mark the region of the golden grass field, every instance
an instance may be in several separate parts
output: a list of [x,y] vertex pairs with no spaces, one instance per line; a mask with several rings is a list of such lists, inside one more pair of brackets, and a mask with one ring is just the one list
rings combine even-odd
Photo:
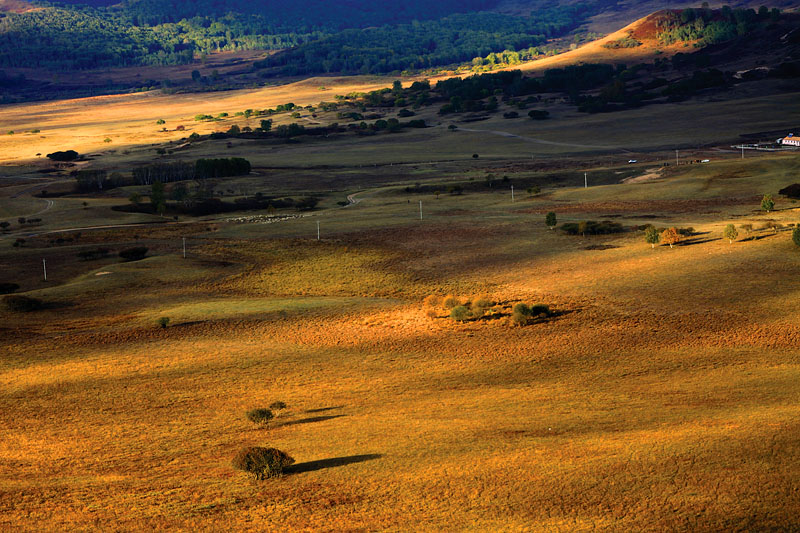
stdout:
[[[57,307],[30,314],[2,313],[0,523],[8,530],[419,530],[790,530],[797,527],[800,376],[796,300],[800,292],[798,254],[787,230],[758,230],[731,245],[720,237],[725,222],[797,222],[796,206],[783,200],[768,217],[758,212],[758,195],[795,175],[800,161],[792,155],[686,167],[654,182],[556,190],[512,203],[506,192],[423,198],[427,216],[419,222],[413,204],[388,187],[355,205],[318,214],[328,233],[319,243],[307,218],[269,225],[219,225],[210,234],[198,226],[186,260],[173,245],[178,233],[166,225],[137,236],[154,245],[155,255],[137,263],[75,263],[81,271],[31,291]],[[522,328],[512,327],[505,318],[458,324],[445,316],[429,317],[421,299],[431,294],[489,295],[505,313],[517,301],[549,303],[560,315]],[[699,233],[695,244],[651,250],[638,233],[582,238],[547,229],[542,212],[555,207],[565,221],[620,215],[626,224],[692,225]],[[275,446],[297,459],[297,472],[259,483],[231,468],[232,455],[247,445]],[[243,413],[276,400],[288,402],[289,410],[267,429],[253,426]],[[160,315],[172,318],[166,330],[154,325]],[[613,248],[586,250],[597,243]]]
[[[320,209],[276,224],[235,223],[228,216],[172,219],[113,211],[136,187],[91,196],[33,197],[35,192],[69,186],[68,174],[41,174],[36,154],[67,148],[100,155],[87,166],[120,171],[156,158],[154,149],[189,133],[226,129],[241,118],[211,124],[190,122],[194,114],[270,107],[282,103],[315,104],[341,93],[387,86],[387,79],[316,79],[280,87],[199,95],[140,94],[0,107],[0,123],[17,132],[0,138],[0,219],[13,223],[0,237],[0,280],[50,304],[45,310],[17,314],[0,305],[0,531],[590,531],[790,531],[800,528],[800,329],[800,249],[791,242],[792,225],[800,223],[799,206],[776,191],[800,179],[798,152],[741,156],[728,148],[741,134],[777,130],[799,111],[796,96],[733,90],[726,102],[705,98],[603,115],[581,115],[554,101],[552,122],[489,120],[466,125],[422,111],[437,127],[399,134],[282,144],[247,140],[198,142],[173,158],[244,156],[254,162],[254,173],[218,185],[234,193],[324,194]],[[257,481],[232,468],[231,459],[245,446],[273,446],[295,457],[296,465],[281,478]],[[481,320],[459,323],[422,303],[431,294],[491,298],[497,312]],[[607,219],[622,223],[630,231],[606,236],[571,236],[543,224],[546,212],[556,211],[560,223]],[[151,251],[142,261],[79,261],[76,253],[104,243],[114,250],[145,244]],[[635,225],[693,227],[696,234],[675,247],[647,245]],[[523,327],[512,326],[509,311],[518,302],[549,304],[555,315]],[[247,421],[247,410],[285,401],[289,408],[265,428]],[[448,195],[447,185],[481,183],[492,172],[499,186]],[[708,164],[662,167],[679,147],[685,161],[710,157]],[[405,192],[416,181],[442,188],[440,196]],[[775,194],[776,211],[762,214],[758,204],[763,193]],[[156,119],[187,126],[187,132],[159,133]],[[534,197],[521,184],[537,178],[549,183]],[[733,245],[721,235],[728,222],[741,228]],[[16,216],[42,217],[34,226],[19,226]],[[41,259],[47,259],[48,281],[41,280]],[[518,185],[514,202],[504,175]],[[168,328],[157,327],[159,317],[171,318]],[[360,201],[339,207],[348,194]]]

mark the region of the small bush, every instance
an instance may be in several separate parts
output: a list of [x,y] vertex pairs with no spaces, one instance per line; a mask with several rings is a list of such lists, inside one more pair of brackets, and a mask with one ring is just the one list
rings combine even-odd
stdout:
[[452,295],[448,295],[443,300],[442,304],[446,309],[450,309],[462,305],[458,298]]
[[522,303],[519,303],[514,306],[512,310],[513,314],[520,314],[526,316],[530,316],[530,307],[526,304]]
[[529,318],[527,315],[516,312],[512,314],[511,320],[513,324],[520,327],[525,325],[529,322]]
[[234,467],[251,475],[260,480],[266,478],[280,476],[283,472],[284,468],[293,464],[296,461],[286,453],[274,448],[258,447],[249,447],[241,450],[232,461]]
[[285,402],[281,401],[275,401],[269,405],[270,410],[279,411],[283,410],[287,408],[287,404]]
[[168,325],[170,321],[170,317],[161,317],[157,319],[157,324],[163,329],[167,328]]
[[0,282],[0,294],[9,294],[14,292],[20,288],[19,284],[14,283],[4,282]]
[[472,303],[470,309],[472,318],[482,318],[495,303],[486,297],[480,297],[473,302]]
[[119,257],[126,261],[134,261],[143,259],[146,255],[148,251],[148,247],[135,247],[131,248],[125,249],[119,252]]
[[274,418],[274,413],[270,409],[264,408],[257,408],[251,410],[247,412],[247,418],[251,421],[255,423],[262,424],[267,424],[270,420]]
[[12,295],[4,296],[3,300],[6,305],[11,311],[18,312],[30,312],[40,310],[44,308],[44,302],[38,299],[32,297],[21,295]]
[[428,296],[423,300],[423,305],[427,307],[437,307],[442,305],[442,299],[440,295],[432,294]]
[[459,322],[463,322],[471,318],[471,314],[469,309],[465,306],[459,305],[452,308],[450,315],[454,320]]
[[514,325],[521,326],[527,325],[532,320],[539,317],[546,318],[552,316],[552,313],[548,305],[540,304],[528,305],[524,303],[518,303],[513,307],[511,320]]

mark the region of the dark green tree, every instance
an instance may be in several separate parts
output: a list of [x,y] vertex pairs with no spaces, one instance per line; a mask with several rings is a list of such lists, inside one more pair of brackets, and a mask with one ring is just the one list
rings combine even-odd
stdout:
[[774,208],[774,203],[772,195],[766,194],[762,197],[761,205],[761,209],[767,213],[771,212]]
[[645,232],[645,239],[647,243],[651,244],[651,248],[655,248],[655,244],[659,243],[660,237],[659,233],[656,228],[652,226],[648,226]]
[[724,230],[724,237],[728,239],[730,245],[738,236],[738,232],[733,224],[727,224]]
[[557,220],[556,213],[554,212],[548,212],[546,216],[545,221],[546,224],[551,230],[554,229],[557,224]]

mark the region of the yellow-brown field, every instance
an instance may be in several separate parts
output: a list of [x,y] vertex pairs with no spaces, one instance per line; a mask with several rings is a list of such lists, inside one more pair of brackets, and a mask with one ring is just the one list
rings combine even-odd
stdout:
[[[794,154],[677,168],[656,180],[583,188],[548,189],[534,198],[520,192],[512,204],[508,190],[439,197],[408,195],[393,187],[373,189],[357,204],[275,224],[194,224],[85,232],[86,242],[147,243],[153,252],[145,261],[85,263],[72,260],[76,246],[53,247],[40,236],[16,250],[4,239],[0,262],[52,308],[34,313],[0,313],[0,526],[6,530],[477,531],[602,530],[625,531],[793,530],[800,526],[800,373],[797,299],[800,294],[800,256],[787,226],[800,220],[794,203],[778,198],[775,213],[759,213],[759,197],[795,180],[800,161]],[[611,217],[625,225],[693,226],[697,234],[682,246],[650,248],[636,230],[613,236],[570,236],[544,226],[544,213],[553,209],[562,222]],[[277,447],[297,459],[293,471],[280,478],[257,482],[232,468],[231,461],[239,449],[252,445]],[[429,294],[454,294],[465,299],[485,295],[498,303],[496,317],[458,324],[439,308],[432,318],[422,299]],[[556,316],[524,327],[511,326],[508,313],[516,302],[549,304]],[[282,399],[290,408],[264,429],[248,422],[245,411]],[[756,226],[731,245],[721,235],[727,222]],[[45,254],[54,264],[49,283],[38,280],[39,257]],[[189,235],[188,258],[181,258],[179,236]],[[69,219],[73,225],[81,213],[77,198]],[[785,225],[776,231],[758,228],[770,221]],[[172,320],[165,330],[155,324],[164,315]],[[418,220],[418,200],[424,201],[424,220]],[[315,221],[321,221],[322,239],[317,242]]]

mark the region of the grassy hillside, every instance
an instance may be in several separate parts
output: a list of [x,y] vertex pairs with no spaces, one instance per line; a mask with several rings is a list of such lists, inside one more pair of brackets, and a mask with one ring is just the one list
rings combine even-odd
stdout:
[[[212,234],[197,227],[185,261],[171,229],[138,230],[154,256],[132,264],[108,260],[67,278],[54,257],[52,281],[29,293],[58,307],[25,315],[3,311],[3,353],[0,374],[3,427],[0,521],[9,529],[65,528],[278,529],[316,530],[330,528],[424,530],[458,529],[752,529],[793,527],[797,503],[798,375],[794,302],[799,288],[790,231],[759,229],[768,219],[783,224],[796,222],[795,204],[779,199],[775,214],[760,214],[757,197],[796,175],[799,160],[793,155],[680,167],[660,181],[552,191],[512,202],[508,191],[422,197],[426,218],[418,220],[416,205],[390,189],[377,191],[355,206],[320,214],[324,239],[316,242],[314,219],[271,224],[220,225]],[[614,216],[628,227],[644,222],[695,228],[683,246],[650,248],[636,230],[614,236],[571,236],[544,226],[544,212],[555,208],[562,222]],[[298,461],[283,478],[256,483],[231,467],[232,456],[247,445],[277,446]],[[422,302],[424,295],[449,293],[465,299],[484,294],[497,303],[494,317],[460,324]],[[510,307],[518,302],[547,303],[557,314],[523,328],[509,324]],[[246,421],[246,410],[284,400],[290,407],[265,429]],[[732,245],[720,237],[723,225],[755,224]],[[128,231],[105,233],[105,243],[132,237]],[[3,247],[4,263],[26,251]],[[31,265],[48,249],[32,243]],[[166,330],[155,325],[161,315],[172,318]]]

